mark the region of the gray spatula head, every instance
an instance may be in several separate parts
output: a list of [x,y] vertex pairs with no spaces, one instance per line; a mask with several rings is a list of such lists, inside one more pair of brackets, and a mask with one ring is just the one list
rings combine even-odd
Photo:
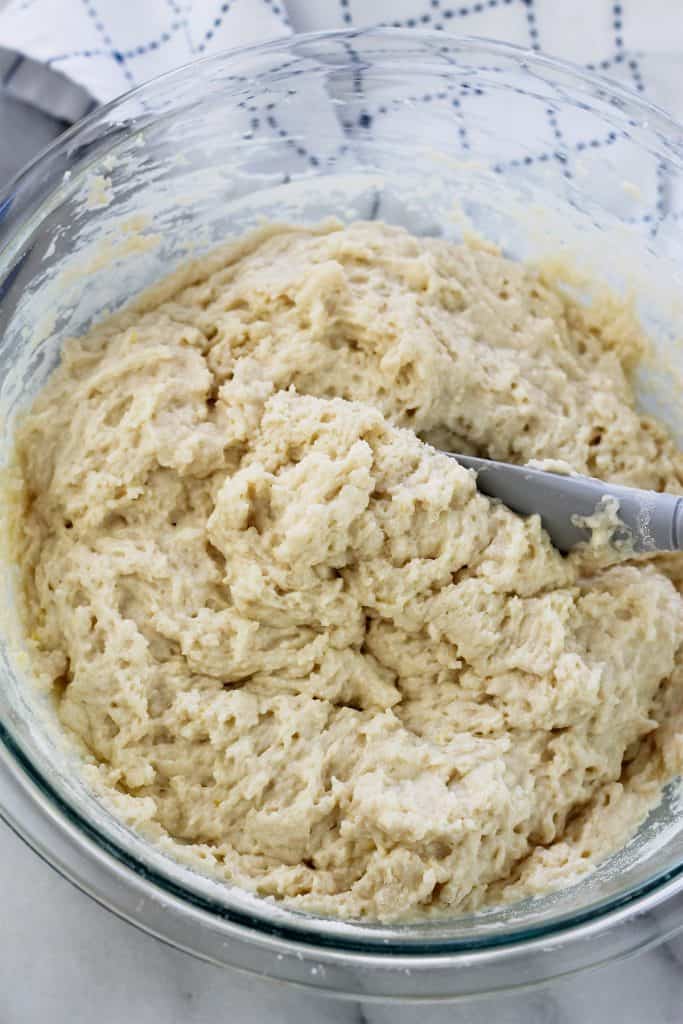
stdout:
[[614,542],[626,541],[630,550],[637,552],[671,551],[680,549],[683,541],[683,497],[667,493],[660,493],[609,484],[591,477],[576,475],[564,475],[533,468],[454,454],[460,464],[477,472],[477,488],[486,495],[497,498],[514,511],[523,515],[538,514],[553,543],[560,551],[567,552],[580,543],[590,540],[591,530],[581,520],[593,516],[602,509],[615,508],[619,524],[613,536]]

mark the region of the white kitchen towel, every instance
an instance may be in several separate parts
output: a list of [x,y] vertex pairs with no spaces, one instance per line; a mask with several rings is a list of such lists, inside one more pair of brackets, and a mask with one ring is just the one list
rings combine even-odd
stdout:
[[683,119],[683,8],[680,0],[570,0],[471,0],[461,5],[442,0],[4,0],[0,0],[0,45],[47,65],[84,87],[97,101],[105,101],[156,75],[203,55],[296,32],[378,24],[441,30],[497,38],[594,68],[649,96]]
[[[95,105],[196,57],[297,32],[383,24],[410,29],[419,28],[502,39],[532,50],[568,59],[617,80],[654,101],[683,121],[683,0],[566,0],[468,0],[462,5],[443,0],[0,0],[0,80],[9,94],[63,121],[75,121]],[[549,116],[546,139],[538,138],[542,149],[533,160],[562,159],[570,176],[576,160],[598,176],[605,146],[616,160],[616,136],[586,137]],[[643,221],[653,231],[672,206],[671,187],[663,168],[650,159],[635,167],[632,153],[628,158],[630,180],[636,181],[647,201]],[[477,98],[468,94],[457,108],[464,149],[476,146]],[[292,153],[303,161],[319,162],[322,153],[309,153],[295,143],[298,128],[283,116],[277,130],[292,137]],[[320,132],[333,147],[344,129],[331,106],[329,120]],[[363,116],[384,122],[398,114],[368,107]],[[510,167],[518,163],[522,154],[511,154]]]
[[230,48],[260,42],[290,33],[286,9],[279,0],[10,0],[3,8],[0,0],[0,45],[44,64],[82,86],[98,101],[107,101],[149,79],[198,57]]

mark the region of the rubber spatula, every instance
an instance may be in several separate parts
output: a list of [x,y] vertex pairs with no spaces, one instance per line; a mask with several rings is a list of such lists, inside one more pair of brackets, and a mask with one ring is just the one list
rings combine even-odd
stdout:
[[615,509],[619,524],[612,538],[613,542],[626,544],[629,551],[640,552],[671,551],[680,549],[683,544],[683,497],[668,493],[661,493],[610,484],[591,477],[576,475],[561,475],[554,472],[463,455],[450,453],[461,465],[476,471],[478,489],[484,494],[498,499],[514,511],[523,515],[538,514],[554,546],[564,553],[591,539],[591,530],[583,521],[601,510]]

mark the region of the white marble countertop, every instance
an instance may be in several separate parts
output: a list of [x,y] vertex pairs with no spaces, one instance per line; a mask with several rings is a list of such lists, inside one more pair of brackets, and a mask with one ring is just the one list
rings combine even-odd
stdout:
[[544,1024],[683,1024],[683,936],[644,955],[521,995],[488,998],[449,1006],[398,1006],[332,1000],[209,965],[166,946],[110,914],[57,875],[0,822],[0,1024],[123,1024],[124,1020],[136,1024],[250,1024],[360,1024]]

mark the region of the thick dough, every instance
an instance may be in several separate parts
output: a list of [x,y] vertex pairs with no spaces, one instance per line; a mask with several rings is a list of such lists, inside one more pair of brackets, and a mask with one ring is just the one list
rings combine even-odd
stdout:
[[682,601],[672,581],[681,563],[598,566],[556,553],[534,517],[525,520],[478,494],[472,475],[422,441],[515,461],[562,458],[576,470],[646,487],[682,490],[683,460],[660,425],[635,411],[629,375],[645,346],[629,312],[613,303],[584,309],[543,276],[488,249],[412,237],[398,228],[362,224],[264,229],[218,255],[188,267],[122,314],[65,347],[61,364],[19,429],[17,451],[26,496],[19,525],[27,626],[37,666],[56,694],[61,722],[85,745],[88,775],[123,818],[174,854],[245,887],[323,913],[381,919],[458,911],[539,892],[573,879],[626,839],[683,761]]

